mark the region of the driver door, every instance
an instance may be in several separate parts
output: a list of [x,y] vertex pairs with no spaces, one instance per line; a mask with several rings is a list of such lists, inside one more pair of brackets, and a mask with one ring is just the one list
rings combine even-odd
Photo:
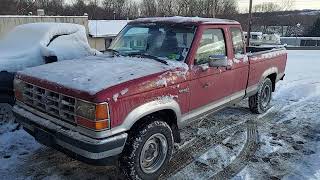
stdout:
[[233,76],[231,68],[223,67],[210,67],[209,65],[210,57],[215,56],[221,56],[229,59],[227,50],[226,37],[227,29],[216,27],[214,28],[207,28],[203,30],[202,36],[195,56],[194,65],[191,72],[192,74],[192,79],[190,83],[190,109],[191,111],[204,106],[212,103],[215,104],[220,101],[228,101],[228,97],[232,92],[232,88]]

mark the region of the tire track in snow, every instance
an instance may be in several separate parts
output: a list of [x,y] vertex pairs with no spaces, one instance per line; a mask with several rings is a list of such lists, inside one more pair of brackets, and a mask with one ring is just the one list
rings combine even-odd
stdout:
[[229,179],[233,177],[237,174],[246,166],[250,159],[254,154],[258,147],[258,135],[257,126],[255,122],[253,121],[248,121],[247,124],[247,140],[244,147],[243,148],[237,157],[225,168],[208,179],[218,179],[216,180],[225,179]]
[[163,173],[163,175],[159,178],[162,179],[166,179],[170,177],[178,172],[196,160],[198,156],[200,156],[204,153],[209,149],[218,144],[221,144],[224,139],[228,138],[231,134],[244,128],[247,122],[243,122],[232,126],[228,126],[223,129],[222,129],[208,139],[208,137],[203,137],[189,145],[190,146],[186,146],[182,149],[181,149],[175,154],[173,156],[168,167]]

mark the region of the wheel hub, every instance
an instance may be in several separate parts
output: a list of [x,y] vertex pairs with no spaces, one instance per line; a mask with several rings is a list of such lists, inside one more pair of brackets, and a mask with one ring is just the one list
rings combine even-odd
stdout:
[[262,92],[261,97],[262,101],[262,105],[264,108],[267,107],[271,99],[271,90],[270,86],[265,86]]
[[163,134],[158,133],[151,136],[145,143],[142,149],[140,156],[140,166],[142,170],[146,173],[153,173],[157,171],[161,167],[163,163],[166,158],[168,148],[167,144],[167,140]]

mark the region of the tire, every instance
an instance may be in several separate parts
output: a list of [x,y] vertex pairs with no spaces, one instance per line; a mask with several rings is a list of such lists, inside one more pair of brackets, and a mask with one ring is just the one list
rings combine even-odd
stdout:
[[137,131],[130,134],[121,157],[120,158],[120,167],[121,169],[128,179],[158,179],[162,172],[169,162],[172,154],[173,146],[173,136],[172,131],[169,125],[164,122],[159,120],[155,120],[139,127],[140,128],[136,128]]
[[257,93],[249,98],[249,107],[252,112],[257,114],[261,114],[266,112],[270,107],[270,103],[272,98],[272,81],[268,78],[266,78],[260,85]]
[[0,103],[0,125],[2,125],[9,122],[14,122],[15,118],[12,111],[12,106],[8,104],[4,103]]

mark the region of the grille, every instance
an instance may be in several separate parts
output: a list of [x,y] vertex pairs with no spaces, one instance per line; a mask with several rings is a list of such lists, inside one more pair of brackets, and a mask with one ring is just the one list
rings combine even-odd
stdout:
[[38,110],[48,114],[52,116],[68,122],[71,123],[75,123],[75,106],[76,102],[74,98],[57,93],[28,83],[24,83],[23,94],[24,103]]

